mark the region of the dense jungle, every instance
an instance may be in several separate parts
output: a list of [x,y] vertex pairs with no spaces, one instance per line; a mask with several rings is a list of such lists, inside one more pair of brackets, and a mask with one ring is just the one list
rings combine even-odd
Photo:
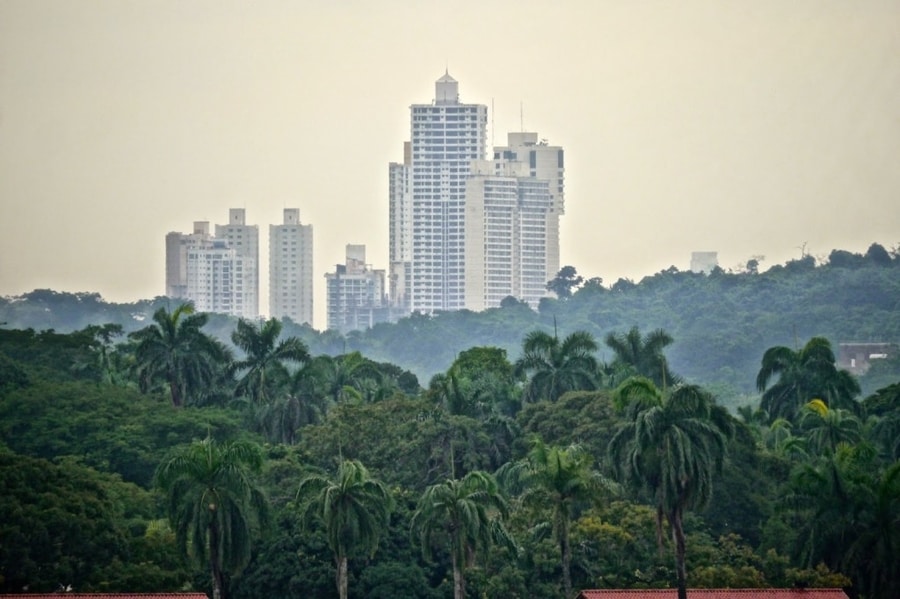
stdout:
[[[97,294],[41,290],[0,300],[0,593],[48,592],[69,586],[80,592],[149,592],[201,590],[215,599],[365,597],[369,598],[572,597],[584,588],[843,587],[852,598],[889,599],[900,584],[900,368],[900,255],[874,243],[864,255],[834,249],[826,258],[808,256],[762,271],[756,258],[736,270],[697,274],[670,268],[640,281],[585,279],[567,266],[547,286],[557,295],[534,309],[510,297],[492,310],[418,315],[344,335],[276,319],[249,321],[193,311],[191,304],[163,298],[128,304],[108,304]],[[852,374],[838,362],[841,342],[893,343],[864,373]]]

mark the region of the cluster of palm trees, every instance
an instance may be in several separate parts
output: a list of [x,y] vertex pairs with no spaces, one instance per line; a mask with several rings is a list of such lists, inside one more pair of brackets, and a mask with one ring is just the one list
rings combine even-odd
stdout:
[[[473,348],[461,354],[446,373],[435,376],[424,394],[443,415],[474,418],[516,436],[514,417],[523,402],[556,401],[566,392],[614,388],[613,404],[622,419],[603,456],[592,456],[580,446],[548,446],[536,437],[524,459],[504,464],[493,474],[459,465],[450,446],[449,477],[426,488],[413,512],[410,533],[426,557],[445,550],[452,564],[454,596],[461,599],[466,594],[466,571],[478,554],[495,545],[516,553],[518,547],[503,524],[512,507],[550,507],[547,520],[531,530],[536,535],[551,534],[559,550],[564,595],[572,597],[570,522],[589,504],[622,492],[654,506],[660,551],[667,535],[672,542],[679,599],[687,597],[685,513],[708,505],[737,423],[703,388],[684,383],[669,370],[663,351],[673,340],[662,330],[643,335],[635,327],[624,334],[610,334],[605,341],[616,357],[609,365],[596,360],[597,342],[584,331],[563,337],[537,330],[525,336],[521,358],[511,365],[498,348]],[[757,383],[763,399],[759,410],[742,409],[743,424],[756,433],[760,447],[797,465],[784,506],[799,528],[798,548],[810,566],[820,562],[865,576],[873,595],[900,579],[896,559],[866,560],[867,555],[892,556],[898,541],[895,521],[900,502],[896,411],[864,422],[854,378],[837,369],[828,340],[814,338],[800,350],[772,347],[763,357]],[[331,404],[377,401],[400,391],[399,369],[375,363],[354,352],[338,358],[311,357],[299,339],[279,339],[281,324],[273,319],[257,324],[240,321],[231,339],[245,357],[234,361],[229,350],[201,333],[205,318],[187,306],[154,314],[154,324],[133,334],[135,368],[142,386],[166,385],[175,406],[200,401],[224,381],[233,380],[233,394],[255,408],[260,431],[272,442],[294,444],[298,429],[319,419]],[[266,518],[252,475],[259,467],[259,453],[241,444],[218,445],[208,438],[176,453],[161,466],[156,480],[168,492],[171,518],[184,551],[209,564],[217,599],[223,591],[224,572],[237,572],[246,561],[246,539]],[[348,596],[348,559],[372,554],[390,523],[394,494],[358,461],[341,459],[333,477],[321,471],[299,480],[295,506],[303,521],[324,531],[335,561],[336,585],[342,599]],[[865,439],[883,440],[877,448]]]

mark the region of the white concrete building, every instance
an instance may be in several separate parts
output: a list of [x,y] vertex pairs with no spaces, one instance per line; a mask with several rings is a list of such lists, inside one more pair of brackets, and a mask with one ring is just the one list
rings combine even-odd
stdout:
[[254,320],[259,315],[253,306],[245,304],[245,300],[248,296],[244,289],[247,273],[257,268],[254,261],[241,255],[240,251],[230,247],[225,240],[213,239],[211,246],[188,249],[187,272],[187,297],[193,301],[196,311],[226,314]]
[[[409,310],[430,313],[436,310],[458,310],[465,306],[465,260],[464,253],[465,231],[465,183],[473,160],[484,159],[486,147],[487,106],[475,104],[464,104],[459,101],[458,82],[446,73],[435,83],[435,98],[431,104],[415,104],[411,106],[411,127],[410,156],[407,167],[409,199],[405,200],[411,215],[406,225],[401,210],[392,214],[391,226],[401,231],[397,243],[402,248],[403,230],[408,228],[411,245],[409,253],[409,266],[401,275],[395,269],[404,264],[402,249],[391,255],[391,280],[399,286],[401,279],[406,290],[405,300]],[[392,173],[402,179],[402,171],[399,167]]]
[[400,311],[408,311],[409,283],[408,274],[412,258],[412,196],[410,191],[411,159],[411,142],[404,142],[404,159],[402,163],[389,163],[389,268],[390,275],[388,291],[391,303]]
[[300,220],[299,209],[288,208],[284,209],[282,225],[269,225],[269,317],[282,318],[287,317],[296,323],[313,325],[313,232],[312,225],[301,225]]
[[192,301],[197,311],[221,313],[251,319],[258,318],[258,231],[256,226],[247,226],[244,222],[244,209],[233,209],[230,214],[230,225],[216,225],[216,231],[221,237],[210,235],[209,221],[195,221],[192,234],[169,232],[166,237],[166,296]]
[[539,138],[537,132],[510,132],[507,146],[495,147],[493,153],[497,173],[504,168],[503,164],[517,164],[516,171],[519,176],[528,176],[548,182],[548,189],[550,196],[550,205],[546,213],[545,241],[546,247],[546,271],[549,276],[543,281],[543,287],[551,279],[557,275],[560,269],[560,256],[559,219],[564,214],[565,202],[564,173],[564,152],[561,147],[549,145],[547,141]]
[[188,251],[212,246],[212,237],[209,232],[209,221],[194,221],[193,226],[193,232],[189,234],[177,232],[169,232],[166,236],[166,280],[165,295],[170,298],[181,299],[189,299],[187,289]]
[[499,306],[503,299],[510,296],[523,301],[536,308],[541,298],[550,296],[545,284],[558,272],[558,207],[562,193],[562,169],[553,168],[550,177],[538,178],[537,155],[552,156],[554,166],[562,150],[536,144],[537,133],[515,133],[510,135],[510,146],[495,149],[493,161],[474,161],[466,189],[466,235],[465,240],[466,308],[477,311]]
[[226,241],[227,247],[234,249],[242,259],[242,276],[236,287],[242,294],[240,301],[244,307],[243,312],[250,315],[249,318],[257,318],[259,314],[259,229],[257,225],[246,225],[246,211],[242,208],[234,208],[229,210],[229,224],[215,226],[215,239]]
[[327,289],[327,328],[344,333],[353,330],[364,330],[379,322],[387,322],[390,318],[391,312],[387,302],[385,282],[385,271],[373,269],[366,261],[365,245],[348,244],[346,248],[345,265],[337,264],[334,273],[325,273]]
[[718,266],[718,259],[716,251],[694,251],[691,256],[690,270],[695,273],[702,273],[709,274],[712,270]]

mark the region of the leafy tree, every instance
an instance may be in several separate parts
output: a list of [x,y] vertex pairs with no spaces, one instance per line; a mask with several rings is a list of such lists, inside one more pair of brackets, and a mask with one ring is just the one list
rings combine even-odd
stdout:
[[575,516],[577,504],[588,503],[597,500],[602,493],[612,488],[611,483],[591,468],[593,458],[581,447],[575,444],[568,447],[547,446],[538,437],[532,440],[532,448],[524,460],[509,464],[498,472],[498,478],[509,481],[513,488],[523,488],[524,492],[521,498],[523,502],[544,507],[551,506],[552,512],[550,527],[559,549],[562,570],[564,597],[572,597],[570,523]]
[[[679,385],[667,397],[655,392],[632,397],[627,409],[627,419],[610,442],[609,454],[618,477],[644,491],[651,497],[656,509],[658,539],[661,547],[663,518],[667,524],[675,546],[676,575],[679,599],[686,599],[686,579],[684,517],[685,511],[705,507],[712,495],[714,473],[721,469],[726,450],[726,439],[733,432],[730,417],[720,408],[715,406],[712,396],[695,385]],[[623,394],[636,382],[632,378],[619,389]]]
[[612,367],[614,371],[619,370],[624,372],[626,376],[640,376],[648,378],[657,386],[663,389],[678,383],[679,379],[670,370],[663,351],[668,346],[672,344],[674,340],[668,333],[660,328],[642,336],[638,327],[632,327],[627,334],[619,334],[611,333],[606,336],[605,343],[616,354]]
[[559,299],[564,300],[570,298],[575,290],[581,285],[584,280],[582,276],[578,275],[574,266],[563,266],[554,278],[547,282],[546,289],[556,294]]
[[201,330],[209,317],[204,313],[195,313],[192,303],[180,304],[171,314],[164,308],[158,309],[153,316],[154,323],[128,336],[137,342],[135,350],[137,376],[142,390],[148,391],[156,381],[161,379],[167,383],[174,407],[181,407],[187,401],[195,397],[205,387],[211,384],[222,366],[230,360],[230,355],[221,343],[206,335]]
[[756,379],[757,389],[762,392],[761,407],[772,419],[783,417],[792,420],[798,417],[800,408],[813,399],[821,399],[828,407],[849,409],[855,412],[859,407],[853,398],[860,392],[859,383],[846,371],[836,369],[835,357],[828,340],[822,337],[813,337],[797,352],[781,345],[766,350]]
[[158,468],[155,484],[166,493],[169,518],[175,530],[177,543],[181,551],[198,565],[207,564],[210,570],[214,599],[221,599],[227,595],[226,574],[239,574],[249,561],[253,536],[268,519],[268,502],[253,476],[260,472],[263,464],[263,456],[259,447],[251,442],[231,441],[220,444],[208,437],[202,440],[174,449]]
[[569,335],[561,342],[557,336],[541,331],[533,331],[527,335],[523,343],[523,354],[516,364],[517,371],[530,376],[525,392],[525,397],[533,402],[542,399],[556,401],[565,391],[580,390],[590,390],[596,387],[597,362],[594,353],[597,349],[597,345],[592,335],[583,331],[577,331]]
[[350,460],[341,462],[335,480],[319,474],[308,475],[301,480],[297,494],[300,513],[305,521],[320,520],[324,525],[329,546],[334,555],[336,568],[336,585],[341,599],[348,599],[348,558],[359,553],[373,555],[378,546],[379,540],[388,526],[393,500],[386,486],[371,477],[365,467],[358,461]]
[[282,329],[282,323],[273,317],[257,326],[244,319],[240,319],[235,330],[232,334],[232,340],[245,354],[245,359],[234,362],[233,367],[236,372],[243,372],[235,390],[236,394],[249,396],[254,403],[261,404],[271,400],[273,396],[273,386],[279,382],[287,385],[288,373],[284,363],[291,362],[302,364],[311,359],[305,345],[299,338],[291,337],[277,342]]
[[477,550],[488,550],[493,543],[500,543],[513,548],[514,543],[501,522],[508,514],[507,502],[501,493],[495,479],[488,473],[481,471],[471,471],[460,480],[452,479],[428,487],[419,501],[411,522],[412,533],[418,539],[424,556],[430,555],[436,542],[448,548],[451,556],[454,584],[454,599],[464,599],[466,595],[465,569],[474,559]]

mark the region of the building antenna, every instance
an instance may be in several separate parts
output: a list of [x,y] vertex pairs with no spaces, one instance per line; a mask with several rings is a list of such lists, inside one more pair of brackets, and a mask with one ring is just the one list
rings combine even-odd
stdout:
[[524,102],[520,101],[520,131],[524,133],[525,130],[524,125],[524,112],[523,103]]
[[495,141],[494,134],[495,131],[494,120],[495,111],[494,106],[494,99],[492,96],[491,103],[491,123],[490,127],[491,131],[491,147],[493,151],[495,145]]

